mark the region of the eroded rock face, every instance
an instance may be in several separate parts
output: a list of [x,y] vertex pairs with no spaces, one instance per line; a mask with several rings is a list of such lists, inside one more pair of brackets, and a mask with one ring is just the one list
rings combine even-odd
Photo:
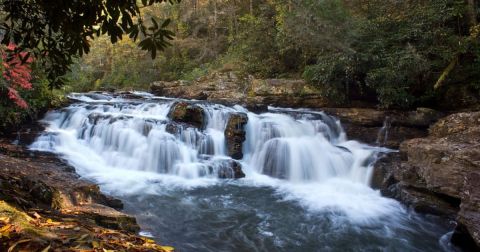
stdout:
[[426,137],[428,132],[428,127],[444,115],[440,112],[426,108],[419,108],[414,111],[399,111],[379,110],[367,108],[322,108],[322,110],[341,119],[343,125],[348,137],[351,139],[359,140],[366,143],[384,146],[395,149],[399,148],[400,143],[406,140],[414,138]]
[[251,76],[239,76],[233,72],[217,72],[193,81],[174,81],[170,82],[162,81],[153,82],[150,87],[150,91],[155,95],[190,99],[206,100],[212,102],[230,105],[235,104],[241,104],[247,107],[259,108],[263,108],[269,105],[285,107],[303,107],[318,108],[327,106],[330,102],[322,96],[319,90],[302,80],[280,79],[256,79]]
[[248,121],[247,115],[243,113],[235,113],[230,115],[225,131],[225,135],[227,147],[228,155],[233,158],[238,160],[243,158],[242,145],[246,138],[246,133],[244,128]]
[[430,127],[428,137],[412,139],[403,142],[400,146],[400,152],[396,158],[390,158],[386,161],[379,162],[376,166],[374,180],[374,185],[381,189],[384,194],[398,199],[414,207],[417,211],[449,216],[457,219],[458,223],[457,229],[452,240],[462,247],[470,240],[476,250],[480,245],[480,112],[453,114],[441,119]]
[[457,216],[458,225],[452,238],[453,241],[458,244],[465,244],[467,248],[473,251],[473,249],[480,247],[480,170],[469,174],[465,180],[464,190],[462,194],[460,209],[461,209]]
[[202,129],[205,124],[205,114],[203,108],[194,104],[190,104],[186,102],[179,102],[173,105],[169,113],[169,116],[173,121],[178,122],[189,124],[197,128]]

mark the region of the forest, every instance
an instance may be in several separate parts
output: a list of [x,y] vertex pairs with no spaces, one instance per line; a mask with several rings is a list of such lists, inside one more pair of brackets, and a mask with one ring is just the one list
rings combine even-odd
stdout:
[[68,76],[70,86],[86,90],[103,88],[146,89],[151,81],[160,80],[195,79],[214,71],[232,71],[261,78],[303,78],[321,88],[325,95],[341,103],[348,103],[352,99],[375,99],[382,108],[409,108],[421,106],[436,106],[442,103],[443,98],[460,93],[459,107],[471,105],[477,101],[480,88],[479,75],[480,64],[479,29],[478,23],[479,7],[462,0],[428,1],[340,0],[307,1],[259,0],[243,1],[195,0],[169,6],[154,6],[145,10],[145,15],[173,19],[169,26],[176,35],[171,45],[153,61],[129,39],[124,39],[114,46],[110,44],[108,38],[100,38],[94,41],[92,52],[75,63],[72,74]]

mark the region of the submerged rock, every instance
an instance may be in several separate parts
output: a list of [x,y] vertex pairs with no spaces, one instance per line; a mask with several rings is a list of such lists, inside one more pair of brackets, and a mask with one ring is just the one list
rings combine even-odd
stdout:
[[199,106],[194,104],[190,104],[186,102],[179,102],[173,105],[169,113],[169,118],[176,122],[186,123],[191,125],[197,128],[202,129],[205,124],[205,113],[203,108]]
[[243,173],[241,164],[237,161],[233,160],[227,160],[229,161],[222,162],[222,164],[217,168],[218,176],[219,178],[226,179],[235,179],[244,178],[245,174]]
[[242,145],[246,138],[246,133],[244,128],[248,121],[248,116],[244,113],[234,113],[230,115],[224,132],[225,136],[228,154],[231,157],[235,159],[243,159]]

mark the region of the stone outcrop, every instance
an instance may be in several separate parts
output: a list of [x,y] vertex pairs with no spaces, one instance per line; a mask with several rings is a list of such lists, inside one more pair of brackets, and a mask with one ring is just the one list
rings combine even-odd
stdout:
[[194,104],[190,104],[186,102],[178,102],[173,105],[169,113],[169,117],[170,117],[172,121],[188,124],[200,129],[204,129],[203,128],[206,122],[205,121],[205,113],[203,108],[199,106]]
[[75,174],[73,168],[69,167],[53,157],[45,156],[39,156],[27,157],[22,159],[14,158],[0,154],[1,163],[0,172],[0,197],[8,201],[14,201],[19,198],[21,198],[22,207],[30,208],[36,205],[57,210],[66,213],[70,213],[74,212],[80,215],[98,225],[108,228],[137,232],[139,228],[134,218],[116,210],[124,208],[122,202],[116,199],[107,196],[101,193],[98,186],[89,182],[82,180]]
[[380,110],[365,108],[322,108],[323,111],[340,119],[349,139],[359,140],[366,143],[385,146],[392,148],[399,148],[401,142],[409,139],[423,137],[427,136],[429,126],[444,115],[437,111],[425,108],[420,108],[415,111],[398,111]]
[[453,241],[464,241],[472,238],[474,246],[480,246],[480,169],[480,112],[453,114],[441,119],[429,128],[429,136],[405,141],[400,145],[400,153],[393,154],[377,163],[375,168],[374,185],[381,189],[385,195],[395,197],[421,211],[453,217],[457,219],[458,225]]
[[228,154],[231,157],[238,160],[243,158],[242,146],[246,138],[246,133],[244,128],[248,121],[247,115],[243,113],[232,113],[229,118],[224,132],[225,136]]
[[232,72],[218,72],[192,81],[176,81],[170,82],[162,81],[158,81],[151,84],[150,90],[154,95],[191,99],[206,100],[212,102],[227,104],[241,104],[254,110],[262,110],[269,105],[285,107],[305,107],[316,108],[323,107],[329,104],[327,100],[321,96],[320,91],[302,80],[278,79],[256,79],[251,76],[245,77],[240,77]]
[[112,251],[173,251],[171,247],[160,246],[150,239],[136,235],[140,229],[136,222],[135,218],[119,211],[123,206],[121,201],[101,193],[99,187],[92,183],[81,179],[75,173],[74,169],[53,155],[29,152],[20,146],[10,144],[10,140],[0,138],[0,226],[2,234],[0,238],[0,251],[7,251],[14,247],[16,251]]

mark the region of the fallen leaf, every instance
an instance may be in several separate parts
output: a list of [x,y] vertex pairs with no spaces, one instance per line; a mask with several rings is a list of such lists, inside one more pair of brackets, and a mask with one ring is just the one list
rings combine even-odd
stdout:
[[168,252],[173,252],[175,249],[173,247],[169,246],[160,246],[161,249]]

